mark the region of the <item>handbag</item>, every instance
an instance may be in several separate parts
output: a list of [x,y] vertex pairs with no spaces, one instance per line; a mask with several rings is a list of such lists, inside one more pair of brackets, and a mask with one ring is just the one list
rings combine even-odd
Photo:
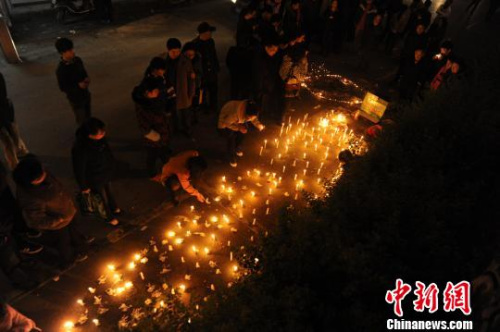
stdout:
[[92,192],[88,193],[80,193],[77,198],[80,206],[80,210],[83,215],[93,215],[98,217],[104,220],[108,220],[108,212],[104,201],[102,197],[99,193]]

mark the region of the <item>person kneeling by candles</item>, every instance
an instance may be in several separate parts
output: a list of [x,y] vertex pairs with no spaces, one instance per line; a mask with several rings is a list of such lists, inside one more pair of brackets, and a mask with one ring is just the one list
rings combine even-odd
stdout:
[[253,124],[260,132],[266,127],[258,120],[259,109],[255,102],[248,100],[239,101],[235,100],[226,103],[221,110],[218,123],[218,128],[226,138],[229,157],[231,166],[236,168],[237,164],[236,157],[242,157],[243,153],[240,148],[245,134],[248,132],[248,127],[249,123]]
[[199,155],[198,151],[193,150],[189,150],[180,153],[170,159],[163,167],[161,173],[154,178],[154,180],[159,182],[165,186],[175,206],[179,204],[178,200],[176,198],[175,192],[181,188],[192,196],[195,196],[199,202],[203,203],[207,202],[205,198],[192,184],[200,180],[202,174],[208,167],[205,159]]

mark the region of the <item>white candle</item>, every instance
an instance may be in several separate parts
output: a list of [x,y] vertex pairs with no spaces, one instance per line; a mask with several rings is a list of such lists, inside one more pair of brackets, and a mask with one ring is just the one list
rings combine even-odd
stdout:
[[273,165],[274,160],[275,159],[271,158],[270,165]]
[[261,146],[260,149],[259,156],[261,156],[263,151],[263,148],[265,147]]
[[267,139],[265,139],[264,142],[264,148],[268,147],[267,146]]
[[266,210],[266,215],[269,215],[270,208],[268,207]]
[[287,166],[283,166],[283,168],[282,172],[285,173],[286,167]]

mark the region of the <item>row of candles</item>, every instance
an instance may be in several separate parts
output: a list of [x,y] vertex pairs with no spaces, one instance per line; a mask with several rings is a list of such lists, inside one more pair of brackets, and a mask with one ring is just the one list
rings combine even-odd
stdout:
[[[105,268],[105,272],[99,279],[97,285],[88,288],[87,298],[92,299],[91,303],[87,303],[82,299],[76,300],[83,313],[76,322],[81,324],[90,322],[96,326],[102,325],[97,316],[89,320],[89,308],[99,316],[105,314],[107,309],[103,304],[103,295],[118,300],[105,305],[114,307],[132,293],[138,282],[147,283],[152,282],[144,272],[152,255],[157,255],[162,264],[174,260],[186,267],[183,279],[157,285],[154,292],[145,300],[143,308],[133,308],[124,302],[118,307],[124,314],[118,325],[123,329],[130,328],[149,315],[159,312],[165,307],[165,293],[182,297],[192,286],[192,271],[200,270],[227,281],[227,287],[247,273],[238,263],[235,258],[235,251],[245,247],[238,248],[231,237],[239,232],[238,227],[258,228],[262,233],[243,228],[249,242],[254,242],[257,236],[267,236],[266,222],[275,217],[276,208],[286,200],[301,204],[302,190],[306,189],[318,195],[323,192],[322,177],[331,178],[340,174],[336,168],[336,153],[343,149],[357,147],[362,153],[363,137],[355,134],[347,125],[347,119],[344,114],[331,111],[321,118],[309,118],[309,114],[297,119],[290,118],[281,127],[274,138],[265,138],[258,149],[256,168],[245,170],[233,179],[225,175],[221,176],[214,205],[197,208],[193,205],[186,209],[187,217],[166,232],[159,243],[155,242],[140,252],[132,255],[130,261],[121,264],[109,263]],[[63,324],[64,331],[71,331],[75,326],[75,321],[68,321]],[[215,280],[205,283],[211,292],[216,290]],[[223,209],[226,213],[207,214],[216,207]],[[168,275],[171,271],[164,267],[156,273]],[[222,256],[212,254],[216,252],[227,252]],[[259,261],[258,257],[254,257],[256,265]],[[197,310],[200,304],[193,305]]]

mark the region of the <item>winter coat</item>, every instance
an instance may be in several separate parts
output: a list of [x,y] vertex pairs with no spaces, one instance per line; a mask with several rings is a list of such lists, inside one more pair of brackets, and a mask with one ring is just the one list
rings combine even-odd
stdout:
[[251,19],[252,20],[245,20],[242,16],[239,21],[237,26],[236,37],[236,42],[238,47],[248,48],[252,48],[258,44],[257,40],[254,36],[254,27],[256,24],[255,20]]
[[185,56],[181,55],[177,64],[176,75],[176,106],[177,110],[180,110],[190,108],[192,105],[192,101],[195,94],[195,80],[194,71],[191,60]]
[[188,151],[184,151],[169,159],[169,161],[163,166],[161,174],[154,179],[157,181],[163,183],[171,176],[176,175],[183,189],[192,196],[196,196],[200,195],[199,191],[192,186],[190,179],[190,174],[189,170],[187,166],[189,158],[196,157],[200,154],[194,150],[190,150]]
[[303,28],[303,15],[301,9],[297,11],[292,10],[289,6],[285,12],[285,15],[283,21],[283,28],[287,36],[292,36],[295,34],[302,32]]
[[271,57],[270,57],[263,48],[262,50],[258,51],[254,59],[253,66],[253,78],[254,92],[257,99],[261,97],[262,95],[277,92],[280,86],[281,79],[279,73],[281,62],[281,56],[279,53]]
[[401,57],[404,59],[410,59],[414,58],[414,54],[415,50],[420,49],[424,50],[424,52],[427,48],[428,38],[426,34],[419,35],[415,32],[413,32],[408,35],[404,43],[403,49],[402,50]]
[[218,58],[215,43],[212,38],[208,40],[204,41],[198,37],[192,41],[194,43],[198,53],[201,54],[201,60],[203,75],[203,84],[206,84],[206,82],[212,82],[217,81],[217,76],[220,69],[219,59]]
[[425,81],[426,67],[424,60],[422,60],[417,63],[413,60],[414,61],[406,61],[406,62],[401,69],[400,92],[403,98],[412,99],[417,91],[419,86]]
[[76,139],[72,151],[72,158],[74,174],[80,189],[85,190],[91,188],[100,188],[109,182],[115,169],[115,160],[105,137],[100,140],[94,140],[83,134],[81,130],[77,130]]
[[[149,99],[144,96],[144,90],[143,86],[139,85],[132,91],[132,98],[135,103],[136,114],[140,130],[141,130],[144,141],[147,146],[154,147],[168,146],[170,136],[168,119],[166,113],[164,112],[165,108],[165,101],[160,98]],[[150,140],[145,137],[152,129],[160,135],[160,140],[156,142]]]
[[79,57],[76,57],[70,61],[61,60],[56,71],[57,78],[59,87],[62,92],[66,93],[67,97],[71,103],[78,104],[87,100],[91,96],[88,88],[84,89],[80,88],[79,83],[85,80],[88,76],[83,63]]
[[75,205],[73,201],[72,196],[54,176],[47,171],[46,178],[42,184],[35,186],[31,185],[27,186],[18,186],[17,191],[17,196],[22,213],[27,225],[31,228],[39,230],[58,230],[68,225],[73,219],[76,213]]
[[33,330],[36,326],[35,322],[20,313],[9,305],[5,305],[6,309],[6,314],[3,320],[0,320],[0,331],[5,332],[29,332]]
[[[218,124],[218,129],[228,129],[234,131],[238,131],[242,125],[248,122],[248,118],[246,115],[246,107],[247,101],[234,100],[226,103],[221,110],[219,117]],[[260,127],[261,125],[260,121],[257,118],[250,122],[256,127]]]

